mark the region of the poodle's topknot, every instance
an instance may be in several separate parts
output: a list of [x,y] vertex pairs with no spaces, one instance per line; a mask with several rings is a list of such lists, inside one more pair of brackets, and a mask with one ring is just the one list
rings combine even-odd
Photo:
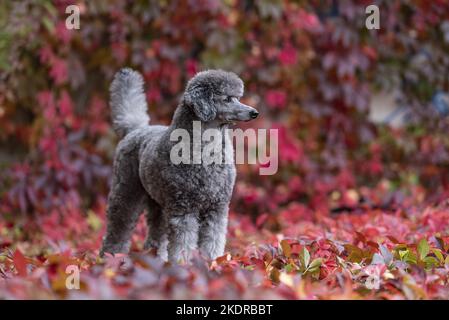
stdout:
[[211,90],[216,93],[227,94],[231,92],[234,94],[241,96],[243,95],[244,86],[243,81],[234,73],[218,69],[216,70],[207,70],[199,72],[188,82],[186,88],[186,92],[188,93],[192,91],[198,90],[199,88]]

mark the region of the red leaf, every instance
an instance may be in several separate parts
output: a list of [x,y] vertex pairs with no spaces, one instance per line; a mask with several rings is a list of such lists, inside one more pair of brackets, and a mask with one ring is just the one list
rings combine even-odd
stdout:
[[295,48],[290,45],[288,45],[284,47],[279,54],[279,59],[282,64],[286,66],[292,65],[296,63],[297,57],[297,52]]
[[15,267],[18,272],[19,275],[25,277],[27,276],[27,263],[26,259],[23,255],[19,249],[16,249],[13,256],[13,262]]
[[268,219],[268,215],[269,214],[265,213],[263,214],[262,214],[258,217],[256,221],[256,225],[257,227],[261,227],[266,221]]

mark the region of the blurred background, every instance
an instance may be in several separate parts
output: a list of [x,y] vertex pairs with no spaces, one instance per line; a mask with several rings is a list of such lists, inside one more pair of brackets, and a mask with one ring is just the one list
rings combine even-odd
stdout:
[[[250,127],[279,128],[279,172],[271,176],[259,176],[258,166],[240,166],[231,210],[259,222],[264,221],[276,231],[276,220],[270,225],[270,217],[281,212],[287,214],[293,211],[302,218],[314,220],[316,216],[378,208],[385,210],[440,202],[448,197],[449,149],[448,120],[449,108],[449,4],[443,0],[335,1],[327,0],[305,1],[249,1],[227,0],[131,1],[119,0],[103,1],[26,0],[22,1],[1,1],[0,9],[0,214],[5,221],[28,217],[38,220],[50,215],[56,221],[61,216],[74,217],[72,222],[86,216],[94,226],[98,215],[103,215],[111,169],[112,158],[117,139],[109,123],[108,87],[115,72],[123,66],[133,67],[144,75],[152,123],[168,124],[187,80],[198,71],[209,68],[220,68],[238,73],[246,84],[244,102],[257,108],[262,113],[259,121],[250,123]],[[65,8],[71,4],[78,5],[81,13],[80,30],[67,30]],[[367,30],[365,8],[374,3],[380,7],[380,30]],[[49,233],[54,232],[53,225],[47,221]]]

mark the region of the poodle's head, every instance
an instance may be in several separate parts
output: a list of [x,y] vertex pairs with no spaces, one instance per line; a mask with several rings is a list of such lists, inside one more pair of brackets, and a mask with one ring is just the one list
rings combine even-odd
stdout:
[[215,120],[222,123],[231,123],[235,121],[248,121],[254,119],[258,116],[258,112],[253,108],[239,102],[239,100],[242,96],[244,91],[244,86],[242,80],[234,73],[221,70],[207,70],[196,74],[188,83],[184,95],[184,103],[191,108],[193,112],[199,120],[206,122]]

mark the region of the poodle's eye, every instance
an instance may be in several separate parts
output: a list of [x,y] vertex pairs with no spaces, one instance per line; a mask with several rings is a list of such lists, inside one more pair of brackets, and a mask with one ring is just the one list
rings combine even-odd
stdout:
[[227,103],[232,102],[233,97],[231,96],[226,96],[225,98],[225,102],[229,102]]

